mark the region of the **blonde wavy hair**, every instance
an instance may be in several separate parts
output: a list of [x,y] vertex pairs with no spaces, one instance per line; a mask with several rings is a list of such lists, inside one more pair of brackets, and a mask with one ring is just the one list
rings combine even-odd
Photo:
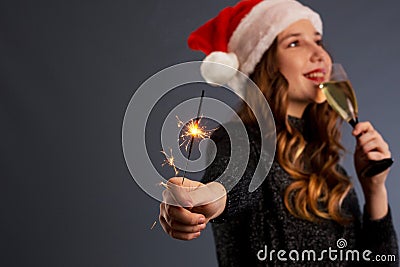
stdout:
[[[340,142],[341,134],[339,128],[342,121],[326,102],[319,104],[310,104],[306,109],[303,116],[306,122],[311,122],[315,130],[309,132],[306,138],[295,128],[290,125],[287,114],[288,100],[288,82],[280,72],[276,63],[277,39],[273,43],[256,67],[250,78],[258,85],[268,102],[275,119],[277,134],[276,159],[282,168],[294,179],[286,189],[284,196],[284,204],[292,215],[314,222],[324,219],[330,219],[342,224],[347,224],[352,219],[341,212],[341,206],[352,185],[351,180],[337,169],[340,156],[344,149]],[[255,117],[247,105],[244,105],[239,112],[241,119],[248,124],[256,123]],[[247,95],[248,99],[252,99],[251,95]]]

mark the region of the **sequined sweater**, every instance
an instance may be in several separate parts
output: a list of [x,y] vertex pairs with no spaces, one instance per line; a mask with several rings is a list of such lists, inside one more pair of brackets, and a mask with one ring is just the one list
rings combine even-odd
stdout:
[[[260,147],[259,131],[253,127],[247,127],[250,144],[250,158],[246,169],[242,177],[233,189],[228,192],[225,210],[221,215],[212,221],[212,227],[219,266],[351,266],[398,266],[398,244],[390,210],[384,218],[377,220],[371,220],[366,212],[361,213],[355,189],[350,190],[343,202],[342,207],[343,212],[353,217],[352,223],[344,226],[339,224],[332,220],[322,220],[317,223],[298,218],[292,215],[284,205],[283,196],[286,188],[292,180],[288,173],[275,161],[262,185],[252,193],[247,190],[255,168],[258,162]],[[206,170],[202,181],[206,183],[218,178],[226,167],[230,156],[230,139],[222,127],[214,132],[211,138],[217,145],[217,153],[213,162]],[[290,124],[305,135],[306,129],[303,119],[289,117]],[[378,259],[393,257],[388,255],[394,255],[396,261],[377,262]]]

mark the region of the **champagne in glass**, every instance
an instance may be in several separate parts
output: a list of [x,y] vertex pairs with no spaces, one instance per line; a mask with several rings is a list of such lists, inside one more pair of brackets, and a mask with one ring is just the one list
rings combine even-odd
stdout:
[[[351,124],[353,129],[358,122],[358,107],[355,94],[351,84],[341,64],[336,63],[332,65],[330,81],[319,84],[319,87],[325,95],[330,106],[346,121]],[[368,165],[361,172],[361,177],[371,177],[382,172],[391,166],[393,162],[392,158],[388,158],[377,161],[370,160]]]

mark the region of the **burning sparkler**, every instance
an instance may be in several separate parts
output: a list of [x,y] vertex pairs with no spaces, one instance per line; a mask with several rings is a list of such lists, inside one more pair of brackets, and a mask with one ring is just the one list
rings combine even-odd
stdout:
[[[184,146],[188,154],[184,171],[182,179],[182,184],[183,184],[191,154],[194,140],[199,139],[210,138],[211,134],[215,129],[209,130],[206,129],[206,126],[201,126],[200,123],[202,118],[200,115],[201,108],[204,95],[204,89],[202,92],[198,109],[197,117],[195,119],[191,119],[188,123],[184,123],[184,122],[180,120],[178,116],[176,116],[177,122],[178,127],[184,127],[182,133],[178,139],[178,142],[182,141],[179,146]],[[176,176],[179,172],[178,169],[175,165],[174,158],[172,154],[172,150],[170,147],[170,156],[165,151],[161,151],[164,155],[166,159],[162,165],[163,166],[167,164],[173,168]]]
[[208,130],[207,131],[206,126],[202,126],[200,125],[202,118],[202,117],[190,120],[187,124],[180,120],[178,116],[176,116],[178,123],[178,127],[183,127],[181,126],[185,125],[179,139],[178,138],[178,142],[180,142],[180,147],[184,146],[186,151],[190,150],[189,149],[190,144],[195,140],[193,139],[200,139],[209,138],[214,129],[212,130]]
[[[201,126],[200,123],[202,118],[200,115],[201,108],[204,95],[204,89],[202,92],[198,109],[197,117],[191,120],[187,123],[185,123],[179,119],[178,115],[176,117],[178,121],[178,127],[184,126],[182,133],[178,139],[178,142],[182,141],[179,146],[184,146],[188,154],[184,171],[182,178],[182,183],[183,185],[186,173],[192,150],[194,139],[200,139],[209,138],[215,129],[209,130],[206,129],[206,126]],[[163,166],[168,165],[173,167],[176,176],[179,172],[178,169],[175,165],[174,158],[172,154],[172,150],[170,147],[170,156],[165,151],[161,151],[164,155],[166,159],[162,165]],[[163,186],[167,189],[169,189],[168,185],[162,182],[161,181],[159,185]],[[151,229],[153,229],[156,224],[156,220],[152,225]]]
[[[199,134],[199,126],[198,128],[200,117],[200,113],[204,95],[204,90],[202,90],[202,92],[198,109],[197,115],[194,121],[194,124],[188,124],[190,125],[194,125],[191,127],[189,127],[189,133],[191,133],[190,136],[191,136],[189,144],[188,156],[186,162],[186,164],[182,178],[182,185],[183,185],[187,168],[189,161],[191,155],[194,138]],[[185,136],[188,134],[184,135]]]

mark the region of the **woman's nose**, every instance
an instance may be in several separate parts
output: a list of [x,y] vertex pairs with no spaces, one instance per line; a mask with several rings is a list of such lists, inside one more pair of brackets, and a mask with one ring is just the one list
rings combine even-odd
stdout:
[[318,45],[314,45],[316,46],[312,48],[311,61],[314,62],[325,61],[326,53],[324,49],[320,46]]

